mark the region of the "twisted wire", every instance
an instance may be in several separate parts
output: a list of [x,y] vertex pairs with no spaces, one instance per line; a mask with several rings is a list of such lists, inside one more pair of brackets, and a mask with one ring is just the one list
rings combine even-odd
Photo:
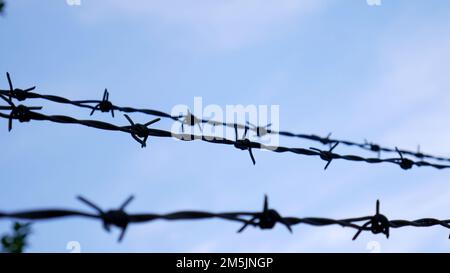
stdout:
[[379,158],[381,152],[392,153],[400,153],[404,155],[412,156],[419,160],[429,159],[446,162],[450,162],[450,157],[438,156],[424,153],[420,151],[420,145],[417,151],[413,151],[395,148],[384,147],[366,140],[362,143],[346,140],[331,138],[331,132],[328,136],[323,137],[313,134],[309,134],[295,133],[287,131],[278,131],[270,129],[270,124],[263,126],[254,125],[248,122],[245,125],[236,123],[222,122],[206,119],[197,118],[189,110],[186,115],[181,115],[175,116],[162,111],[151,109],[142,109],[131,107],[125,107],[114,105],[109,99],[109,91],[105,89],[102,100],[72,100],[63,97],[52,95],[43,95],[32,91],[36,88],[34,87],[24,90],[13,87],[9,72],[7,74],[10,90],[0,90],[0,94],[22,101],[29,99],[42,99],[62,104],[67,104],[91,110],[91,116],[96,111],[100,111],[105,113],[110,112],[114,118],[114,111],[118,111],[126,113],[141,113],[162,118],[167,118],[181,123],[183,132],[185,125],[192,126],[198,125],[201,130],[200,124],[208,124],[214,126],[221,126],[254,132],[259,137],[269,134],[276,134],[287,137],[299,138],[308,140],[318,142],[324,145],[333,145],[337,143],[348,146],[357,147],[361,149],[377,153]]
[[40,109],[40,107],[29,107],[22,105],[17,106],[7,98],[0,94],[0,98],[7,102],[10,106],[0,106],[0,110],[10,110],[11,114],[5,114],[0,112],[0,118],[4,118],[9,120],[9,130],[12,130],[13,119],[20,122],[39,121],[48,121],[56,123],[69,124],[76,124],[107,131],[114,131],[127,133],[131,135],[142,147],[146,147],[146,142],[149,137],[157,137],[174,138],[185,141],[199,140],[210,143],[216,144],[231,145],[238,149],[249,151],[253,164],[256,164],[252,150],[256,148],[278,153],[285,153],[287,152],[307,156],[317,156],[326,162],[325,170],[330,165],[331,161],[338,159],[349,161],[371,163],[369,164],[388,163],[395,164],[406,170],[410,170],[413,166],[422,167],[430,167],[438,169],[449,169],[450,165],[436,164],[424,161],[413,161],[404,157],[399,150],[399,157],[382,159],[378,158],[367,158],[355,155],[341,155],[333,152],[333,149],[340,143],[336,143],[330,150],[322,150],[311,147],[310,149],[300,148],[294,148],[279,146],[271,146],[252,141],[246,138],[231,140],[215,136],[209,136],[181,133],[183,134],[146,127],[156,122],[160,119],[153,120],[145,124],[134,123],[131,118],[125,115],[131,125],[119,126],[106,122],[94,120],[80,120],[72,117],[61,115],[45,115],[41,113],[30,110],[33,109]]
[[226,212],[218,213],[202,211],[181,211],[164,214],[148,213],[131,214],[124,211],[134,198],[132,195],[118,208],[105,211],[93,202],[81,196],[77,196],[78,200],[91,208],[95,213],[66,209],[54,209],[32,210],[13,212],[0,212],[0,219],[12,219],[34,221],[39,221],[71,217],[80,217],[100,221],[106,231],[110,232],[112,227],[120,228],[119,242],[123,240],[126,231],[129,225],[154,221],[158,220],[175,221],[189,220],[218,219],[240,223],[243,226],[236,232],[241,233],[249,226],[265,230],[271,230],[278,224],[287,228],[289,232],[293,232],[292,227],[298,225],[308,225],[317,227],[335,225],[356,230],[353,240],[356,240],[362,232],[370,232],[374,234],[382,234],[389,238],[390,234],[390,229],[397,229],[405,227],[425,227],[440,226],[450,230],[450,220],[441,220],[430,218],[425,218],[411,221],[407,220],[390,220],[384,215],[380,213],[380,202],[377,201],[375,214],[361,217],[344,219],[337,219],[313,217],[297,218],[299,217],[283,217],[277,210],[270,208],[267,195],[264,199],[263,210],[254,212]]

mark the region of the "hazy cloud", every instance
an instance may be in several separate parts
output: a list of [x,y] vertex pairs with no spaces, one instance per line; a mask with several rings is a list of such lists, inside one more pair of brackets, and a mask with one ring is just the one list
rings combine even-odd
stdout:
[[[206,46],[222,49],[234,49],[250,45],[266,39],[277,33],[285,31],[289,24],[296,25],[301,18],[316,11],[323,6],[323,0],[268,0],[264,1],[254,0],[221,0],[213,1],[203,0],[189,1],[177,0],[161,1],[157,0],[149,1],[127,1],[116,0],[108,2],[109,10],[114,9],[113,13],[109,12],[108,15],[118,13],[144,18],[149,24],[160,25],[183,37],[195,38],[194,42]],[[91,4],[99,6],[97,11],[105,9],[104,3]]]

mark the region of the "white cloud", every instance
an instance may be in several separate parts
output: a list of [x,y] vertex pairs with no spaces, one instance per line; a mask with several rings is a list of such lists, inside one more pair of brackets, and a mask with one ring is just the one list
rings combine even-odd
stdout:
[[[441,149],[445,139],[450,136],[450,130],[445,126],[446,118],[450,113],[448,106],[450,102],[450,94],[447,90],[450,85],[450,66],[450,40],[442,29],[433,27],[424,28],[413,33],[405,36],[401,27],[398,27],[380,43],[379,75],[374,75],[371,83],[361,87],[362,92],[358,104],[357,112],[365,113],[355,117],[355,122],[375,128],[383,133],[377,141],[389,145],[401,143],[413,150],[420,143],[429,150],[436,152]],[[450,146],[444,144],[445,148],[450,148]]]
[[382,97],[389,107],[384,108],[384,118],[396,121],[394,125],[385,135],[385,140],[403,144],[412,147],[420,143],[425,144],[427,149],[438,153],[445,149],[450,153],[450,145],[445,141],[450,135],[450,131],[446,125],[450,111],[448,107],[450,100],[450,96],[447,90],[450,85],[450,69],[448,65],[450,61],[450,39],[446,38],[437,39],[434,32],[434,36],[429,34],[420,35],[418,39],[405,46],[393,50],[390,56],[391,64],[379,89],[375,94]]
[[[232,49],[239,48],[253,44],[283,31],[283,28],[291,23],[297,25],[299,18],[316,11],[323,6],[323,0],[267,0],[263,1],[257,0],[195,0],[191,1],[179,0],[161,1],[157,0],[149,1],[131,1],[115,0],[109,2],[109,8],[124,15],[131,15],[136,18],[140,17],[145,19],[152,28],[159,25],[170,30],[172,34],[184,37],[194,38],[196,43],[207,46],[224,49]],[[96,8],[96,12],[105,9],[104,3]]]

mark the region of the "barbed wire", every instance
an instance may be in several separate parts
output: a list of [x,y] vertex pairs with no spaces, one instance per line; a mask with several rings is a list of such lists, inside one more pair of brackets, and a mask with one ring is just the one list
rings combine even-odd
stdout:
[[276,134],[287,137],[299,138],[308,140],[318,142],[324,145],[334,145],[338,143],[343,145],[357,147],[361,149],[374,152],[381,156],[381,152],[394,153],[400,153],[403,155],[413,156],[418,159],[430,159],[439,161],[450,162],[450,158],[428,154],[421,152],[419,145],[417,151],[413,151],[395,148],[384,147],[380,145],[366,140],[362,143],[339,139],[335,139],[331,138],[331,133],[325,137],[323,137],[313,134],[302,134],[285,131],[277,131],[270,129],[271,124],[263,126],[255,125],[247,121],[246,125],[235,123],[222,122],[206,119],[201,119],[196,117],[188,110],[186,115],[181,115],[175,116],[162,111],[151,109],[142,109],[130,107],[123,107],[115,105],[109,100],[109,91],[105,89],[101,100],[71,100],[63,97],[52,95],[44,95],[32,92],[36,87],[25,89],[14,88],[10,75],[7,72],[7,77],[10,90],[0,90],[0,94],[9,97],[9,100],[16,99],[23,102],[27,99],[42,99],[62,104],[67,104],[91,110],[91,116],[97,111],[105,113],[111,112],[112,117],[114,117],[114,111],[118,111],[126,113],[141,113],[162,118],[170,119],[181,123],[182,132],[184,132],[184,126],[197,126],[202,130],[200,124],[208,124],[214,126],[221,126],[254,132],[258,138],[270,134]]
[[319,156],[326,164],[325,169],[327,169],[331,162],[336,159],[374,164],[379,163],[390,163],[398,165],[404,170],[408,170],[415,166],[420,167],[432,167],[438,169],[449,169],[450,165],[435,164],[424,161],[414,161],[404,157],[401,151],[397,150],[399,157],[382,159],[378,158],[367,158],[355,155],[342,155],[332,152],[339,143],[335,143],[329,150],[322,150],[312,147],[308,149],[302,148],[294,148],[279,146],[271,146],[249,140],[246,136],[248,130],[245,130],[244,135],[241,139],[238,139],[238,126],[235,126],[236,139],[235,141],[216,136],[208,136],[182,133],[182,134],[172,132],[153,128],[147,128],[152,124],[158,122],[159,118],[153,120],[144,124],[136,123],[127,115],[124,115],[130,124],[127,126],[119,126],[106,122],[94,120],[80,120],[72,117],[61,115],[46,115],[33,111],[43,109],[39,106],[35,106],[15,105],[12,100],[12,96],[8,98],[0,93],[0,98],[6,102],[9,106],[0,106],[0,110],[5,110],[12,111],[8,114],[0,113],[0,117],[8,120],[8,130],[11,131],[13,127],[13,120],[18,120],[19,122],[42,121],[48,121],[56,123],[69,124],[76,124],[98,129],[110,131],[115,131],[127,133],[140,144],[142,148],[146,147],[148,137],[164,137],[173,138],[185,141],[199,140],[210,143],[219,144],[230,145],[240,150],[248,151],[254,165],[256,162],[252,150],[259,149],[280,153],[285,153],[287,152],[307,156]]
[[390,220],[384,215],[380,213],[380,203],[377,199],[375,214],[356,218],[338,219],[311,217],[302,218],[294,217],[284,217],[276,210],[269,207],[267,194],[264,199],[263,210],[254,212],[231,212],[217,213],[201,211],[181,211],[164,214],[148,213],[130,214],[125,211],[126,208],[135,197],[131,196],[118,208],[105,211],[93,202],[81,196],[77,196],[78,200],[82,202],[94,210],[95,213],[66,209],[54,209],[34,210],[6,213],[8,212],[0,212],[0,218],[22,220],[35,221],[71,217],[81,217],[101,221],[105,230],[110,232],[112,227],[120,228],[120,233],[118,241],[121,242],[129,225],[160,220],[174,221],[210,219],[214,218],[241,223],[242,227],[236,232],[240,233],[250,226],[265,230],[272,229],[278,224],[282,225],[287,228],[289,232],[293,232],[292,226],[303,224],[313,226],[321,226],[338,225],[342,227],[351,228],[357,230],[352,240],[356,240],[362,232],[370,232],[374,234],[383,234],[389,239],[391,228],[396,229],[406,227],[423,227],[440,226],[450,230],[450,220],[440,220],[432,218],[424,218],[412,221],[406,220]]

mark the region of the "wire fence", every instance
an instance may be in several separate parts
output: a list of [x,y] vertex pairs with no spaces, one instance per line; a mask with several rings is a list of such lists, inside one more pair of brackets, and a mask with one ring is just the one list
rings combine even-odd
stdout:
[[81,217],[102,222],[104,230],[111,232],[111,227],[115,227],[121,230],[118,241],[121,242],[129,225],[154,221],[159,220],[176,221],[187,220],[218,219],[240,223],[243,226],[236,232],[241,233],[249,226],[265,230],[272,229],[278,224],[283,225],[289,232],[293,232],[292,226],[303,224],[314,226],[323,226],[336,225],[357,230],[352,240],[356,240],[362,232],[370,232],[374,234],[384,234],[388,239],[390,235],[390,229],[396,229],[406,227],[425,227],[440,226],[450,230],[450,220],[441,220],[430,218],[425,218],[412,221],[406,220],[390,220],[380,212],[380,202],[376,201],[376,207],[375,214],[361,217],[342,219],[337,219],[310,217],[303,218],[291,217],[284,217],[277,211],[269,207],[268,199],[265,195],[263,210],[254,212],[231,212],[217,213],[202,211],[181,211],[165,214],[148,213],[132,214],[127,213],[125,209],[135,197],[131,196],[118,208],[106,211],[102,210],[99,206],[83,197],[79,196],[79,200],[93,209],[95,213],[86,212],[75,210],[57,209],[35,210],[24,211],[8,213],[4,212],[0,212],[0,218],[8,218],[22,220],[35,221],[71,217]]
[[[422,159],[427,158],[440,161],[450,162],[450,159],[411,151],[387,148],[371,143],[358,144],[350,141],[331,139],[329,135],[325,138],[314,135],[296,134],[288,132],[278,132],[272,131],[266,126],[262,127],[249,124],[245,125],[233,123],[221,123],[209,120],[199,120],[188,111],[187,115],[174,116],[161,111],[149,109],[140,109],[129,107],[122,107],[112,104],[109,98],[109,94],[106,89],[101,100],[74,100],[52,95],[43,95],[32,92],[35,88],[22,89],[14,88],[9,73],[6,73],[10,90],[0,90],[0,97],[8,106],[0,106],[0,111],[11,111],[7,114],[0,112],[0,118],[8,119],[8,130],[12,131],[14,119],[20,122],[41,121],[48,121],[56,123],[81,125],[102,130],[121,132],[130,134],[142,147],[146,147],[148,138],[155,137],[174,138],[185,141],[199,140],[210,143],[234,146],[237,149],[249,152],[252,162],[257,163],[252,150],[257,149],[267,150],[278,153],[292,153],[300,155],[318,157],[326,162],[325,168],[326,170],[332,161],[337,159],[374,164],[383,163],[395,164],[406,170],[416,167],[432,167],[438,169],[449,169],[450,165],[432,163]],[[71,105],[91,110],[91,116],[97,111],[109,113],[114,117],[114,110],[126,113],[142,113],[159,117],[143,124],[135,122],[127,114],[123,115],[128,121],[129,125],[120,126],[102,121],[94,120],[84,120],[62,115],[46,115],[38,112],[42,107],[19,105],[14,104],[13,99],[21,102],[30,99],[38,98],[58,103]],[[247,139],[248,130],[256,132],[257,136],[262,136],[266,134],[275,134],[312,140],[331,147],[325,150],[313,147],[307,148],[301,148],[277,146],[270,146]],[[184,133],[184,125],[193,126],[206,123],[216,126],[220,125],[235,128],[235,139],[231,140],[218,136],[197,135]],[[378,157],[365,157],[357,155],[344,155],[333,152],[339,144],[350,146],[355,146],[378,153]],[[163,118],[167,118],[181,123],[183,133],[177,133],[148,127]],[[397,152],[398,157],[380,159],[380,152]],[[412,155],[421,159],[415,161],[406,157],[406,155]],[[238,130],[244,130],[243,138],[238,138]]]
[[[449,169],[450,165],[432,163],[424,160],[425,158],[438,161],[450,162],[449,158],[435,156],[418,152],[383,147],[377,144],[367,142],[361,143],[335,139],[313,135],[297,134],[285,131],[274,131],[269,128],[270,124],[266,126],[257,126],[249,123],[245,124],[229,123],[200,119],[188,111],[186,115],[174,116],[165,112],[151,109],[141,109],[114,105],[109,99],[109,93],[106,89],[101,100],[71,100],[63,97],[51,95],[44,95],[33,92],[35,87],[24,89],[14,88],[9,73],[6,73],[10,90],[0,90],[0,97],[7,105],[0,106],[0,118],[8,119],[8,131],[13,130],[13,122],[47,121],[55,123],[80,125],[102,130],[127,133],[142,147],[146,147],[149,137],[173,138],[184,141],[200,140],[209,143],[233,146],[239,150],[247,151],[254,165],[256,163],[253,150],[266,150],[278,153],[292,153],[305,156],[318,157],[326,163],[324,168],[327,169],[332,161],[337,159],[374,164],[381,163],[389,163],[397,165],[403,169],[408,170],[414,167],[432,167],[438,169]],[[412,221],[404,220],[390,220],[384,215],[380,213],[380,204],[377,200],[375,214],[356,218],[338,219],[311,217],[302,218],[294,217],[284,217],[277,211],[269,207],[267,195],[265,199],[262,211],[216,213],[203,211],[181,211],[164,214],[149,213],[129,214],[125,210],[132,200],[134,196],[129,197],[119,208],[105,211],[94,203],[83,197],[79,196],[79,200],[94,210],[94,212],[87,212],[75,210],[57,209],[33,210],[14,212],[0,212],[0,219],[10,219],[35,221],[73,217],[80,217],[100,221],[106,231],[110,231],[112,226],[120,229],[119,242],[122,240],[129,225],[159,220],[176,221],[187,220],[218,219],[240,223],[242,227],[237,232],[243,232],[248,226],[263,229],[272,229],[278,224],[282,225],[292,232],[292,226],[303,224],[314,226],[324,226],[335,225],[356,230],[353,241],[363,232],[370,232],[374,234],[383,234],[389,239],[390,230],[405,227],[424,227],[439,226],[450,229],[450,220],[442,220],[431,218],[425,218]],[[108,113],[115,117],[115,112],[123,112],[128,124],[121,126],[102,121],[90,119],[80,119],[63,115],[48,115],[41,113],[42,107],[38,106],[29,106],[14,103],[14,99],[20,102],[31,99],[41,99],[62,104],[70,105],[89,110],[91,116],[97,111]],[[247,136],[248,131],[255,131],[257,138],[269,134],[278,134],[284,136],[306,139],[330,146],[323,150],[315,147],[305,148],[297,148],[278,146],[270,146],[250,140]],[[185,133],[184,126],[200,126],[204,124],[234,128],[235,139],[231,140],[217,136],[198,135]],[[349,146],[354,146],[377,153],[378,157],[368,158],[356,155],[344,155],[333,152],[339,144]],[[181,133],[177,133],[149,127],[162,119],[168,119],[181,124]],[[143,124],[135,122],[128,114],[140,112],[157,118]],[[380,158],[381,152],[395,152],[399,156],[394,158]],[[414,161],[405,156],[413,156],[419,160]],[[239,138],[239,130],[244,131],[243,136]]]

